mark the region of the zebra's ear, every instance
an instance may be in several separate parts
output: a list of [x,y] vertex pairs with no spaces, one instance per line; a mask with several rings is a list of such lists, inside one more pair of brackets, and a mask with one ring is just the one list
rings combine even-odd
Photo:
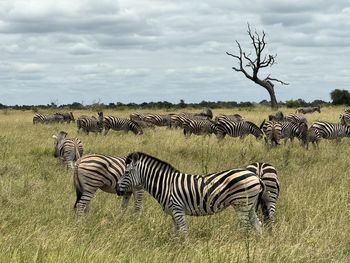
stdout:
[[262,128],[265,123],[265,119],[264,119],[259,128],[262,129]]
[[57,139],[57,136],[55,135],[52,136],[53,139]]
[[136,153],[132,153],[131,157],[133,162],[135,163],[139,158],[139,154],[135,152]]

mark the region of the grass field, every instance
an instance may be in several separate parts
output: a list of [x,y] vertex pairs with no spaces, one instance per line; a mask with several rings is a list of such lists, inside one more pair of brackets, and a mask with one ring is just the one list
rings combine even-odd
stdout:
[[[67,131],[71,137],[76,136],[76,124],[32,125],[33,111],[7,111],[0,111],[0,262],[350,262],[350,140],[346,138],[339,144],[322,140],[319,150],[301,148],[297,142],[269,150],[252,136],[242,140],[228,137],[220,144],[214,136],[204,138],[195,136],[185,140],[181,130],[170,130],[163,128],[145,131],[142,136],[111,131],[107,136],[79,135],[85,147],[85,153],[99,153],[122,156],[134,151],[143,151],[168,162],[181,171],[198,174],[245,166],[253,161],[270,162],[278,169],[281,186],[281,194],[277,207],[276,224],[271,231],[264,229],[262,237],[255,234],[248,235],[241,231],[233,209],[229,208],[223,212],[210,217],[187,217],[190,237],[186,240],[173,234],[171,217],[165,215],[156,201],[146,193],[142,211],[138,218],[133,215],[132,204],[123,215],[120,208],[121,198],[114,195],[98,191],[91,204],[90,213],[77,223],[73,209],[75,194],[72,181],[72,171],[59,166],[53,156],[53,140],[51,136],[61,130]],[[221,113],[238,113],[259,125],[270,112],[269,108],[254,108],[238,111],[238,109],[214,110],[214,115]],[[316,113],[308,116],[309,123],[317,119],[338,122],[339,113],[345,108],[330,107],[322,109],[322,114]],[[115,112],[106,110],[105,115],[129,116],[130,111]],[[90,114],[94,112],[74,112],[76,117],[82,114]],[[285,113],[294,111],[290,109],[281,109]]]

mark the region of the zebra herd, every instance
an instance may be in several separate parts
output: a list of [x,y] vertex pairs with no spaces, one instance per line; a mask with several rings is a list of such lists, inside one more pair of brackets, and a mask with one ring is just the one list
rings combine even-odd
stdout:
[[[158,201],[165,213],[171,215],[175,231],[187,233],[186,215],[197,216],[210,215],[221,211],[227,207],[232,206],[239,218],[242,227],[255,229],[260,234],[262,224],[256,211],[261,211],[263,224],[270,226],[275,222],[276,205],[280,192],[280,185],[276,170],[271,164],[255,162],[248,165],[244,168],[235,168],[204,175],[193,175],[179,171],[170,164],[146,153],[138,152],[131,153],[127,156],[109,156],[101,154],[95,154],[83,155],[83,144],[78,138],[67,138],[67,133],[62,131],[54,137],[54,156],[73,169],[73,179],[76,192],[76,201],[74,205],[77,216],[81,216],[88,211],[90,202],[97,190],[120,195],[123,199],[121,208],[126,209],[131,196],[134,195],[134,210],[137,214],[141,210],[143,197],[145,190]],[[149,127],[144,124],[149,122],[155,126],[165,126],[170,128],[181,127],[188,138],[191,134],[204,135],[214,133],[221,141],[226,135],[242,138],[250,134],[260,140],[264,139],[267,145],[272,146],[278,145],[280,140],[284,139],[285,143],[296,138],[306,147],[309,142],[317,144],[322,139],[334,139],[339,140],[343,137],[350,137],[349,115],[350,108],[340,114],[340,122],[336,124],[316,120],[309,128],[304,114],[294,113],[284,116],[283,112],[272,114],[258,126],[239,115],[219,115],[213,120],[212,114],[192,114],[188,113],[172,114],[150,114],[132,113],[129,119],[103,115],[102,111],[98,113],[98,117],[82,115],[76,120],[78,131],[83,130],[87,133],[95,132],[107,134],[110,129],[126,131],[130,130],[136,135],[142,134],[142,128]]]

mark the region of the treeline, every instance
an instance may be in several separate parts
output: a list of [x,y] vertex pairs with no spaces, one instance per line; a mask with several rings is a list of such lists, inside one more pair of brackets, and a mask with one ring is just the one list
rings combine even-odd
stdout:
[[[82,110],[87,109],[141,109],[169,109],[194,108],[202,108],[206,107],[214,109],[217,108],[232,108],[241,107],[270,106],[270,101],[264,100],[258,103],[252,102],[219,101],[215,102],[205,101],[198,103],[186,103],[183,99],[178,103],[172,103],[167,101],[151,102],[144,102],[139,104],[135,103],[121,103],[121,102],[105,104],[103,103],[95,103],[84,105],[78,102],[74,102],[70,104],[65,104],[57,105],[54,103],[43,105],[5,105],[0,103],[0,109],[8,109],[8,108],[20,110],[33,110],[35,111],[39,109],[55,109],[53,108],[62,109]],[[294,107],[315,106],[319,105],[323,107],[332,103],[321,100],[316,100],[312,102],[307,102],[301,99],[296,100],[289,100],[285,102],[279,102],[279,106],[284,106],[294,108]]]
[[[199,103],[186,103],[182,100],[178,103],[172,103],[167,101],[151,102],[144,102],[139,104],[135,103],[121,103],[121,102],[105,104],[103,103],[95,103],[84,105],[78,102],[74,102],[70,104],[65,104],[57,105],[54,103],[43,105],[5,105],[0,103],[0,109],[34,110],[35,111],[39,109],[55,109],[53,108],[62,109],[82,110],[87,109],[168,109],[195,108],[202,108],[207,107],[212,109],[219,108],[253,107],[260,106],[270,106],[270,101],[264,100],[258,103],[254,102],[246,102],[224,101],[210,102],[212,101],[203,101]],[[301,99],[296,100],[289,100],[285,102],[279,102],[279,106],[285,106],[290,108],[310,106],[318,106],[316,105],[325,106],[329,105],[332,103],[321,100],[315,100],[312,102],[307,102]]]

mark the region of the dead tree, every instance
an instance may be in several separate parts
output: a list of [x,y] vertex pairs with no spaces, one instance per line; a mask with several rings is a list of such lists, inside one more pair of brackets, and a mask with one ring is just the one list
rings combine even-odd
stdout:
[[[288,85],[289,84],[275,78],[271,78],[269,75],[263,79],[258,77],[259,70],[275,64],[275,59],[277,55],[264,55],[262,54],[266,45],[265,37],[266,35],[263,30],[261,37],[256,31],[253,35],[250,26],[248,23],[248,34],[252,42],[253,47],[254,45],[255,58],[251,58],[250,54],[243,53],[240,43],[236,40],[239,50],[239,55],[235,55],[228,52],[225,53],[233,58],[238,59],[239,67],[232,67],[232,69],[238,72],[242,72],[246,77],[267,90],[270,96],[271,100],[271,107],[276,110],[278,107],[277,101],[275,93],[273,81],[278,82],[284,85]],[[247,72],[246,68],[250,68],[253,72]]]

